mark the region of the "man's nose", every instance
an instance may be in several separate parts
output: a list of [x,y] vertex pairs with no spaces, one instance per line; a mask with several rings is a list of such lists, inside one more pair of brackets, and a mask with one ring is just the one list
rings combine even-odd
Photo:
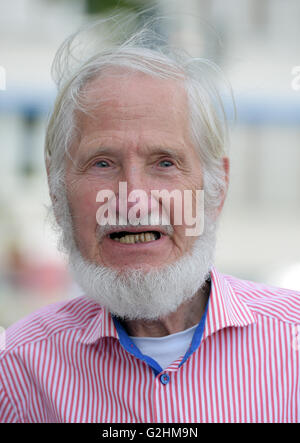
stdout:
[[151,191],[148,183],[145,179],[145,175],[142,170],[138,167],[133,165],[134,166],[129,167],[123,171],[122,178],[119,182],[119,194],[117,200],[117,211],[122,217],[127,217],[130,209],[138,203],[138,206],[141,212],[140,216],[144,215],[148,215],[150,211],[151,195]]
[[143,186],[145,186],[145,176],[144,172],[141,167],[135,164],[130,164],[125,167],[124,166],[123,175],[123,181],[127,183],[128,196],[131,192],[133,192],[137,190],[143,189]]

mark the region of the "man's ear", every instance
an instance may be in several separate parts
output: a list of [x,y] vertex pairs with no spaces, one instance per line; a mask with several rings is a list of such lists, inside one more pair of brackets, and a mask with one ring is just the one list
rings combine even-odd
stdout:
[[55,219],[58,225],[60,226],[58,215],[56,210],[55,210],[57,199],[56,195],[52,192],[51,193],[50,178],[50,156],[46,155],[45,161],[47,176],[48,186],[50,198],[52,203],[53,213],[55,217]]
[[223,168],[225,173],[226,191],[226,193],[228,188],[229,182],[230,164],[230,162],[229,157],[223,157]]
[[52,203],[56,202],[55,201],[55,196],[51,193],[50,180],[50,157],[46,152],[45,160],[45,164],[46,168],[47,178],[49,193]]
[[217,216],[221,213],[226,197],[229,184],[230,163],[229,157],[223,157],[223,167],[225,184],[224,188],[222,192],[221,198],[221,202],[218,208],[217,209]]

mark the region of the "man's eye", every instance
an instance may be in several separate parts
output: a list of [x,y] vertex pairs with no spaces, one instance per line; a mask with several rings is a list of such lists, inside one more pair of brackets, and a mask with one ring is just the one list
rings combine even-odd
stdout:
[[109,166],[108,162],[103,160],[101,160],[97,162],[96,161],[95,166],[96,166],[100,168],[105,168]]
[[168,160],[163,160],[159,162],[159,166],[166,168],[172,166],[173,166],[173,162],[172,162]]

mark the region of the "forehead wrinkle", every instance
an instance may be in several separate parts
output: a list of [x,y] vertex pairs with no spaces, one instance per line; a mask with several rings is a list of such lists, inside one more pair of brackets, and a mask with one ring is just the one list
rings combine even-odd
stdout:
[[[152,108],[152,94],[147,94],[148,89],[153,90],[153,93],[159,96],[158,102],[170,103],[170,112],[185,114],[182,105],[182,99],[187,106],[187,95],[182,80],[174,79],[167,81],[162,79],[149,76],[143,73],[133,72],[129,77],[120,75],[115,77],[103,76],[99,76],[86,84],[83,89],[85,97],[85,104],[87,107],[91,106],[91,109],[111,108],[115,111],[118,110],[122,112],[122,108],[127,111],[132,108],[135,110],[139,107],[143,110],[142,115],[146,114],[148,109]],[[138,95],[134,94],[134,103],[132,102],[131,91],[141,91]],[[174,103],[178,102],[178,106],[172,106],[170,102]]]
[[[79,145],[86,147],[94,144],[105,145],[113,148],[119,145],[126,148],[135,146],[139,151],[149,143],[151,151],[156,145],[165,148],[171,148],[180,144],[179,149],[184,150],[190,142],[190,138],[187,114],[187,101],[186,92],[181,88],[168,87],[166,91],[154,88],[154,95],[147,93],[147,83],[138,86],[134,85],[134,95],[131,99],[130,88],[125,88],[126,81],[122,84],[117,84],[115,92],[108,91],[108,87],[115,83],[107,79],[108,83],[103,84],[95,82],[92,88],[87,88],[89,98],[95,105],[88,114],[81,114],[78,122],[81,129],[81,139]],[[159,85],[160,81],[151,78],[151,83]],[[175,131],[177,127],[183,128],[179,131]],[[159,96],[163,99],[160,103]],[[154,106],[154,96],[156,101]]]
[[154,110],[152,102],[146,103],[121,104],[116,102],[117,103],[102,103],[93,108],[92,113],[91,112],[87,115],[83,115],[78,119],[80,127],[87,124],[93,126],[99,123],[105,125],[109,124],[109,122],[129,122],[131,121],[140,126],[147,124],[146,122],[157,121],[159,126],[164,127],[172,127],[181,120],[183,122],[187,122],[187,113],[185,107],[181,107],[177,105],[171,106],[170,104],[168,111],[168,116],[166,117],[165,113],[159,110],[159,103],[157,104],[156,113],[152,114]]
[[184,150],[187,142],[185,137],[174,137],[174,133],[169,130],[160,130],[154,133],[152,130],[143,130],[142,132],[136,133],[134,129],[126,130],[118,129],[120,130],[113,129],[115,130],[98,130],[86,135],[82,137],[78,146],[81,149],[97,147],[96,148],[106,147],[113,149],[126,145],[131,147],[136,146],[145,149],[152,150],[167,149],[179,151],[180,150]]

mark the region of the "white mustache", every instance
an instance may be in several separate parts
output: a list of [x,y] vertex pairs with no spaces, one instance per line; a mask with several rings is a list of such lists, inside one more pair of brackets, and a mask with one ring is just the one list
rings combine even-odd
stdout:
[[155,225],[149,224],[149,217],[144,217],[140,219],[138,224],[133,224],[128,222],[124,217],[119,214],[119,222],[113,225],[109,224],[103,225],[98,225],[97,228],[97,237],[99,241],[109,233],[112,229],[112,227],[121,226],[122,230],[126,230],[126,228],[135,228],[143,226],[153,226],[153,228],[158,227],[163,227],[164,232],[168,235],[172,235],[174,231],[174,229],[172,225],[171,224],[157,223]]

